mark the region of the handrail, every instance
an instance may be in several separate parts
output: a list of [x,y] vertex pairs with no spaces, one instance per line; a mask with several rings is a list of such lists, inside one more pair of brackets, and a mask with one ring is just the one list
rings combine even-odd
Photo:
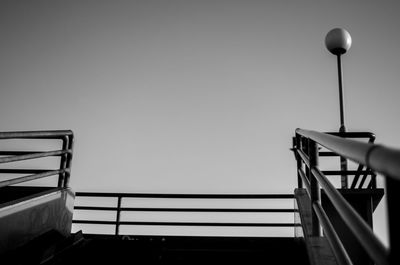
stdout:
[[339,137],[310,130],[296,129],[296,133],[312,140],[318,143],[328,149],[355,162],[365,165],[373,170],[378,172],[386,176],[400,180],[400,150],[390,148],[380,145],[368,143],[364,143],[348,139],[344,139]]
[[380,264],[386,264],[388,257],[388,250],[384,246],[377,238],[374,234],[372,230],[360,216],[335,188],[317,168],[313,168],[311,171],[316,178],[334,206],[343,219],[349,227],[354,233],[359,242],[367,251],[367,252],[374,260]]
[[55,175],[59,175],[57,187],[68,187],[68,184],[70,176],[71,164],[73,149],[73,132],[70,130],[47,130],[45,131],[22,131],[0,132],[0,140],[21,139],[28,139],[33,140],[38,139],[45,140],[49,139],[60,140],[62,141],[62,146],[60,150],[42,151],[23,151],[1,150],[0,153],[0,164],[10,163],[27,160],[31,160],[48,157],[57,156],[61,157],[59,167],[55,169],[29,169],[16,167],[10,168],[4,168],[0,169],[0,173],[7,174],[32,174],[24,176],[0,181],[0,187],[8,186],[38,179]]
[[164,193],[119,193],[97,192],[76,192],[76,196],[87,197],[124,197],[147,198],[183,198],[188,199],[190,198],[195,199],[199,199],[203,198],[208,199],[292,199],[294,198],[293,194],[228,194],[230,193],[224,194],[204,194],[186,193],[182,194]]
[[16,131],[4,132],[0,132],[0,139],[32,139],[30,138],[39,139],[60,139],[67,136],[69,137],[73,137],[73,132],[70,130],[46,130],[42,131]]
[[79,219],[73,219],[72,223],[79,224],[90,224],[115,225],[115,235],[119,235],[119,226],[124,225],[139,225],[162,226],[221,227],[295,227],[294,223],[279,222],[275,223],[253,222],[249,223],[241,222],[180,222],[158,221],[132,221],[120,220],[121,212],[186,212],[233,213],[293,213],[296,211],[292,208],[280,208],[276,209],[272,208],[216,208],[192,207],[131,207],[121,206],[121,202],[123,198],[147,198],[152,199],[156,198],[181,199],[221,199],[225,200],[246,199],[294,199],[294,194],[188,194],[144,193],[115,193],[93,192],[76,192],[76,197],[112,198],[118,198],[117,206],[110,207],[96,206],[75,205],[73,210],[98,211],[109,211],[116,212],[116,219],[112,221]]
[[[400,180],[400,150],[396,150],[371,143],[375,137],[374,133],[369,135],[370,142],[366,143],[342,138],[344,133],[322,133],[314,131],[300,129],[296,129],[296,139],[293,150],[296,155],[298,169],[299,187],[304,184],[311,199],[312,209],[312,235],[319,236],[318,232],[320,224],[326,229],[326,235],[338,260],[345,264],[349,264],[348,256],[331,224],[322,206],[321,206],[319,197],[320,191],[319,185],[321,186],[336,211],[341,217],[356,239],[373,261],[377,264],[395,264],[393,256],[397,255],[392,247],[390,252],[375,235],[370,227],[336,189],[326,177],[326,175],[353,174],[357,180],[360,174],[364,174],[361,187],[367,175],[371,175],[371,181],[368,188],[373,188],[375,184],[375,171],[379,172],[393,181]],[[319,152],[314,152],[317,144],[324,147],[335,154],[360,164],[357,171],[348,170],[344,171],[321,171],[318,167],[318,160]],[[350,136],[357,137],[362,136],[363,133],[354,133]],[[302,164],[306,165],[307,177],[303,170]],[[362,165],[366,166],[368,170],[362,171]],[[389,226],[393,227],[393,221],[391,221]],[[331,154],[330,152],[324,152],[324,155]],[[317,181],[317,185],[310,185],[314,182]],[[391,245],[394,242],[391,234]],[[316,199],[312,199],[313,193]],[[305,142],[309,144],[304,147]],[[351,133],[346,133],[348,137]],[[353,182],[352,187],[356,184]]]
[[332,249],[334,253],[338,260],[339,265],[340,264],[347,265],[351,265],[352,263],[341,241],[327,215],[323,209],[320,203],[314,203],[313,205],[313,209],[318,217],[324,230],[326,234],[330,244],[333,246]]

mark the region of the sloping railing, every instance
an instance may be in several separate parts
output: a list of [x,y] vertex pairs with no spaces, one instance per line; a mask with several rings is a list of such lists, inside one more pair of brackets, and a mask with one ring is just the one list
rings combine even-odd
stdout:
[[[72,156],[73,140],[73,133],[69,130],[58,130],[54,131],[34,131],[12,132],[0,132],[0,140],[29,139],[50,139],[61,140],[61,148],[57,150],[43,151],[30,151],[0,150],[0,165],[7,164],[7,167],[0,168],[0,174],[7,174],[16,175],[19,177],[14,177],[3,180],[0,179],[0,188],[48,177],[56,175],[59,175],[57,186],[60,188],[67,187],[69,182]],[[20,167],[17,163],[21,161],[41,159],[47,157],[61,157],[58,169],[31,169]]]
[[[321,189],[323,190],[332,205],[356,239],[375,264],[400,264],[399,254],[400,250],[399,245],[399,218],[396,204],[400,201],[399,191],[400,171],[400,150],[396,150],[379,145],[346,139],[330,134],[307,130],[297,129],[293,150],[296,156],[298,171],[299,187],[304,186],[310,199],[312,211],[311,215],[312,237],[322,237],[321,226],[339,264],[353,264],[341,239],[321,203]],[[376,187],[375,177],[377,172],[385,176],[389,220],[390,242],[390,252],[373,232],[373,230],[333,185],[319,167],[319,147],[325,148],[337,155],[359,164],[361,169],[364,165],[367,169],[364,173],[373,176],[368,188]],[[354,173],[360,175],[354,172],[341,172],[345,174]],[[352,184],[351,188],[356,187]]]

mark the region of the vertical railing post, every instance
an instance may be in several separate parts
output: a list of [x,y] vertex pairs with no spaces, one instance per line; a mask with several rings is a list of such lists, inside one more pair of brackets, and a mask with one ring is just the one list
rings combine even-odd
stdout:
[[117,207],[116,220],[115,235],[119,235],[120,218],[121,207],[121,203],[122,197],[120,196],[118,196]]
[[386,177],[386,188],[387,204],[388,214],[389,232],[390,254],[390,264],[400,264],[400,218],[398,212],[398,204],[400,200],[400,181],[394,179],[390,177]]
[[[308,147],[308,152],[310,165],[308,174],[309,174],[310,183],[311,189],[311,209],[313,209],[313,203],[320,203],[321,196],[319,183],[312,173],[312,168],[317,167],[318,167],[318,155],[319,157],[317,143],[309,138]],[[317,237],[321,236],[321,230],[318,218],[314,210],[312,210],[312,236],[316,236]]]
[[[67,155],[66,163],[65,167],[70,170],[71,168],[72,159],[73,155],[73,151],[74,139],[73,135],[69,135],[68,138],[68,140],[67,149],[71,151],[72,152]],[[69,185],[69,183],[71,172],[69,171],[65,173],[63,187],[68,187]]]
[[294,150],[297,163],[297,174],[298,184],[298,188],[303,188],[303,184],[299,171],[301,169],[302,165],[302,161],[298,154],[297,155],[297,150],[301,150],[301,138],[299,134],[296,134],[293,145],[294,145],[293,148]]
[[[60,169],[66,169],[68,157],[68,154],[63,154],[60,159]],[[64,186],[66,175],[65,171],[64,173],[59,173],[58,184],[58,188],[62,188]],[[69,143],[68,145],[69,138],[68,136],[64,136],[63,138],[62,136],[62,150],[67,150]]]
[[[342,79],[343,72],[342,71],[341,54],[337,54],[338,77],[339,90],[340,112],[340,127],[339,132],[341,133],[345,133],[346,131],[345,125],[344,102]],[[343,171],[347,171],[348,167],[347,159],[341,156],[340,157],[340,168],[342,172],[341,177],[341,188],[346,189],[348,188],[348,175]]]
[[[302,137],[302,141],[301,145],[303,152],[309,156],[309,139],[305,137]],[[309,182],[311,182],[310,175],[310,171],[309,167],[305,166],[305,176],[307,177]]]

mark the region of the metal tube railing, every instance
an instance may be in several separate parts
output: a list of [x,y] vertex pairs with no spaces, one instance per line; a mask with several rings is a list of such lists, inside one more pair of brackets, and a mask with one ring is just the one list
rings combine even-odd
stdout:
[[55,150],[57,151],[37,152],[23,155],[19,155],[8,157],[0,157],[0,164],[13,162],[27,160],[40,158],[52,156],[60,156],[66,154],[68,154],[72,152],[71,150]]
[[4,132],[0,132],[0,139],[33,139],[31,138],[38,139],[61,139],[66,136],[73,137],[73,132],[70,130],[51,130],[49,131],[24,131]]
[[62,140],[62,150],[44,151],[10,151],[0,150],[0,164],[11,163],[21,161],[38,159],[47,157],[60,156],[60,164],[58,169],[32,169],[16,168],[8,169],[6,168],[0,169],[0,173],[7,174],[33,174],[31,175],[0,181],[0,187],[3,187],[43,178],[59,174],[58,187],[67,187],[70,174],[72,156],[73,138],[73,132],[70,130],[55,130],[51,131],[30,131],[8,132],[0,132],[0,140],[19,139],[45,139]]
[[345,265],[350,265],[354,264],[352,263],[350,258],[334,228],[328,217],[322,207],[321,204],[317,203],[313,205],[313,209],[318,217],[318,218],[323,229],[331,246],[332,246],[332,250],[338,262],[338,264]]
[[[318,150],[316,142],[312,141],[309,141],[309,149],[308,147],[309,153],[309,174],[308,178],[310,181],[311,195],[310,193],[311,205],[312,205],[316,203],[320,204],[321,198],[321,193],[319,184],[318,180],[314,175],[312,172],[312,169],[318,167]],[[312,231],[312,236],[319,236],[321,235],[321,231],[319,223],[319,220],[314,210],[311,212],[312,224],[313,222]]]
[[299,168],[298,173],[300,176],[304,186],[305,186],[307,192],[310,197],[312,195],[310,195],[311,193],[311,188],[310,183],[306,177],[305,174],[301,168],[300,170]]
[[93,192],[76,192],[76,196],[85,197],[117,197],[120,195],[125,198],[171,198],[194,199],[202,199],[200,198],[209,199],[293,199],[295,195],[291,194],[183,194],[161,193],[115,193]]
[[181,199],[269,199],[294,199],[294,194],[165,194],[143,193],[112,193],[90,192],[77,192],[76,197],[117,198],[117,205],[112,207],[75,205],[74,210],[95,211],[111,211],[116,213],[116,217],[114,221],[78,219],[73,219],[73,224],[86,224],[111,225],[115,225],[115,235],[119,235],[119,228],[121,225],[136,226],[140,225],[153,226],[179,226],[202,227],[294,227],[295,223],[275,222],[271,222],[267,223],[263,222],[185,222],[155,221],[133,221],[121,220],[121,212],[186,212],[233,213],[293,213],[296,211],[292,208],[243,208],[204,208],[196,207],[192,208],[182,207],[129,207],[123,206],[122,201],[125,198],[148,198],[152,199],[156,198]]
[[68,169],[64,169],[60,170],[54,170],[36,174],[20,177],[8,180],[1,181],[0,184],[0,188],[25,182],[43,178],[55,175],[66,172],[67,170]]
[[335,188],[326,178],[318,168],[313,168],[312,171],[313,175],[317,178],[321,186],[339,214],[343,219],[353,233],[356,238],[359,242],[365,249],[368,255],[378,264],[388,264],[388,260],[389,254],[387,250],[381,242],[377,238],[374,234],[372,230],[360,216]]
[[400,151],[379,145],[368,143],[363,143],[358,141],[346,139],[326,134],[308,130],[296,129],[296,133],[313,140],[332,151],[353,161],[364,165],[384,175],[400,180]]
[[[310,143],[314,142],[330,150],[330,152],[323,152],[325,156],[329,154],[341,156],[345,158],[366,166],[367,170],[362,171],[360,165],[358,170],[353,172],[346,169],[346,174],[355,174],[355,176],[364,173],[360,186],[361,188],[367,175],[371,175],[371,181],[367,188],[376,188],[375,171],[379,172],[394,181],[400,179],[400,151],[378,145],[371,144],[375,136],[371,134],[369,143],[364,143],[327,134],[306,130],[296,129],[296,143],[307,141]],[[396,254],[393,248],[397,244],[395,238],[397,235],[391,235],[391,254],[374,234],[371,228],[360,216],[328,180],[324,174],[318,169],[318,163],[313,163],[311,158],[315,156],[315,151],[313,147],[304,154],[301,146],[296,146],[293,150],[297,153],[302,162],[307,165],[311,172],[309,180],[315,178],[324,190],[327,196],[338,213],[365,251],[376,264],[394,264],[393,259],[389,262],[390,256],[394,257]],[[318,215],[318,220],[313,219],[312,226],[314,230],[319,229],[320,223],[324,226],[324,230],[331,230],[331,225],[324,220],[326,216],[323,211],[320,204],[314,201],[310,195],[315,215]],[[341,258],[346,265],[347,261],[345,250],[337,242],[337,234],[330,231],[325,231],[332,246],[343,252]],[[316,192],[317,186],[311,184],[311,195]],[[326,174],[337,174],[344,172],[327,171]],[[351,186],[356,186],[357,178]],[[303,181],[307,184],[307,180],[304,176]],[[354,133],[351,136],[359,136]],[[299,171],[298,175],[302,176]]]

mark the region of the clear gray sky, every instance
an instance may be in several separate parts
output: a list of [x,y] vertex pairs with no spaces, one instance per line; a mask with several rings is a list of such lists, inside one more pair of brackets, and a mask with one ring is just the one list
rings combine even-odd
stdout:
[[71,184],[74,189],[131,192],[202,192],[281,193],[292,192],[295,187],[295,162],[289,148],[296,127],[335,132],[339,126],[339,116],[335,57],[324,48],[324,36],[333,27],[345,27],[353,37],[353,46],[343,59],[347,125],[348,131],[375,131],[378,142],[400,148],[399,130],[400,39],[398,32],[400,25],[398,1],[243,1],[152,1],[90,1],[86,0],[50,1],[0,1],[0,130],[73,129],[76,141]]

